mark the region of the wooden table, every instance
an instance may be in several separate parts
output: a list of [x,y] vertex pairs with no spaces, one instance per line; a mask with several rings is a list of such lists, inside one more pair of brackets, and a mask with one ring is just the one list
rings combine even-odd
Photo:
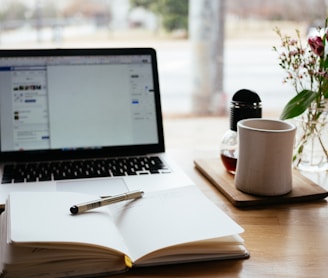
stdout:
[[[203,193],[245,229],[242,236],[245,240],[245,244],[250,252],[250,258],[246,260],[219,261],[147,268],[133,270],[117,277],[244,277],[328,277],[328,206],[326,200],[307,203],[280,205],[258,208],[239,209],[235,207],[210,183],[194,168],[193,160],[198,158],[213,157],[214,151],[189,151],[185,150],[169,152],[185,171],[201,189]],[[328,172],[311,176],[319,182],[321,186],[328,187]]]

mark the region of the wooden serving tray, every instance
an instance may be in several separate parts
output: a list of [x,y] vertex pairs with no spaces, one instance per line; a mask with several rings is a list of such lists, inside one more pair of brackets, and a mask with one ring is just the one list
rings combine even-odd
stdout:
[[293,170],[293,188],[291,192],[285,195],[279,196],[269,197],[257,196],[244,193],[237,189],[234,184],[234,176],[226,171],[221,161],[217,157],[212,159],[196,159],[194,163],[197,169],[210,181],[215,185],[218,189],[231,203],[237,207],[244,207],[268,205],[311,201],[323,199],[328,196],[328,191],[301,174],[298,170]]

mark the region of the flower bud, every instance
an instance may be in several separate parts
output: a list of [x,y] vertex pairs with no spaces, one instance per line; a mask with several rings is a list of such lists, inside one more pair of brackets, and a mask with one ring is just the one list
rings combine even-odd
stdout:
[[313,37],[311,37],[308,39],[308,43],[311,49],[316,55],[321,56],[323,55],[324,51],[324,44],[321,37],[317,36]]

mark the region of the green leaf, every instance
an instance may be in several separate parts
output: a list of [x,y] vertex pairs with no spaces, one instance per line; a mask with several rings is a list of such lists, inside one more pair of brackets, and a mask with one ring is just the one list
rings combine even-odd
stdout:
[[323,82],[323,87],[322,85],[323,89],[323,95],[326,100],[328,97],[328,79],[325,79]]
[[304,90],[299,93],[287,103],[283,110],[281,116],[280,114],[280,119],[284,120],[288,119],[293,118],[303,113],[310,105],[317,96],[317,93],[309,90]]
[[323,61],[323,63],[322,67],[325,69],[327,69],[328,67],[328,53]]

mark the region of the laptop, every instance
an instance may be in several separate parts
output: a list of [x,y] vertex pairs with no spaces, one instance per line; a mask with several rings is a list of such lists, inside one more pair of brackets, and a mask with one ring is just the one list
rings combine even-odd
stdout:
[[156,52],[153,48],[123,48],[119,49],[56,49],[0,50],[0,207],[3,208],[8,194],[13,191],[66,191],[81,192],[103,196],[110,196],[132,190],[152,191],[181,186],[191,185],[193,183],[165,153],[165,149]]

